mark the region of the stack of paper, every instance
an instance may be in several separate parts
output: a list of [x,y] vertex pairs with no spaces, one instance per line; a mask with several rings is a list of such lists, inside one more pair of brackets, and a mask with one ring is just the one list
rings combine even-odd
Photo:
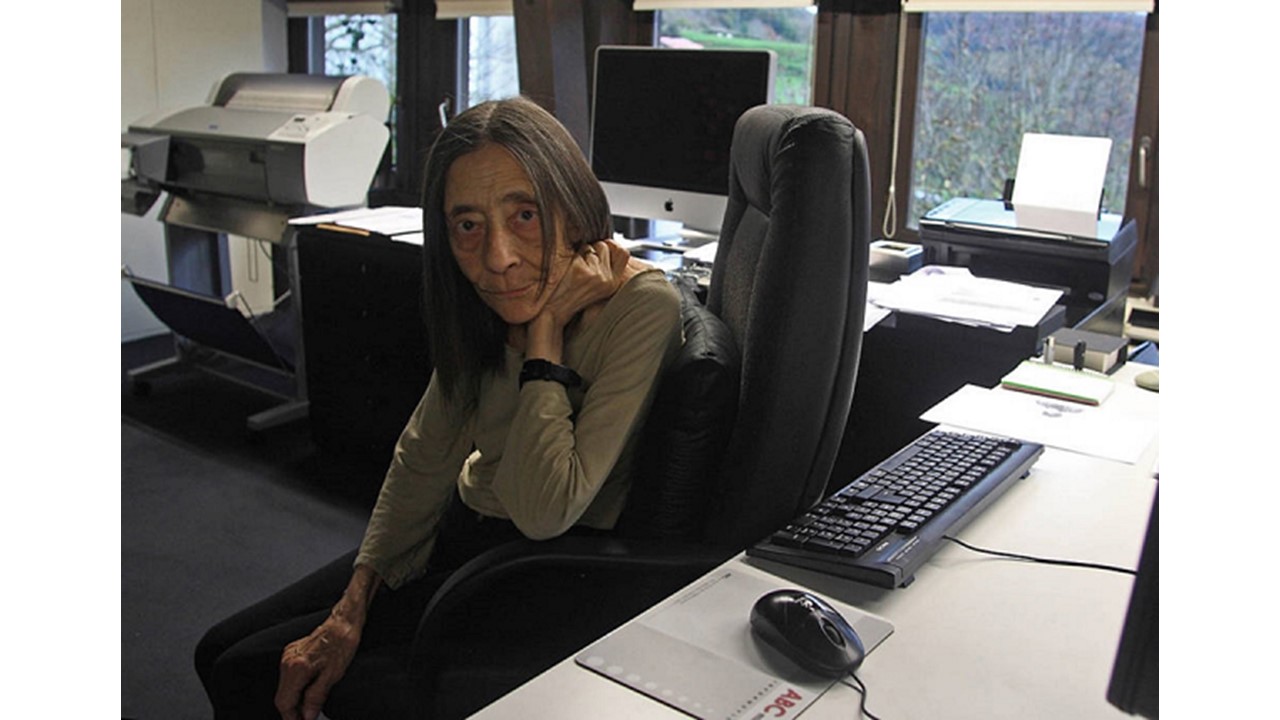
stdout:
[[1008,332],[1017,326],[1036,326],[1062,295],[1062,290],[1054,290],[998,280],[974,277],[967,268],[936,266],[926,266],[882,289],[875,298],[875,303],[883,308]]
[[421,244],[423,240],[422,212],[419,207],[385,206],[378,208],[358,208],[323,214],[293,218],[288,222],[293,225],[313,225],[339,231],[363,235],[380,234],[399,241]]

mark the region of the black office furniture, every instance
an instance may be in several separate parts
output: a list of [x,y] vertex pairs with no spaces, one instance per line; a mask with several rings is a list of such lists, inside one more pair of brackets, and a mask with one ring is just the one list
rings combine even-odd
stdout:
[[967,384],[994,388],[1017,364],[1041,351],[1043,340],[1064,325],[1065,307],[1055,305],[1036,326],[1020,326],[1009,332],[965,325],[896,311],[864,334],[858,388],[851,410],[843,444],[828,489],[832,493],[935,426],[919,418],[923,413]]
[[1137,229],[1135,221],[1122,222],[1118,215],[1102,215],[1095,233],[1087,235],[1019,228],[1015,212],[1000,201],[957,198],[936,208],[920,218],[920,239],[925,251],[925,264],[967,266],[976,276],[1014,281],[1062,289],[1066,326],[1122,335],[1127,298],[1136,252]]
[[[545,542],[524,541],[496,549],[461,568],[433,599],[421,620],[408,682],[421,697],[419,711],[433,718],[466,716],[631,617],[815,503],[823,493],[844,432],[858,366],[865,304],[870,223],[867,155],[863,136],[844,116],[822,109],[763,105],[748,111],[737,124],[732,147],[730,194],[708,304],[741,354],[736,414],[716,471],[707,475],[700,522],[689,524],[687,515],[664,527],[651,527],[633,512],[612,538],[567,537]],[[664,495],[657,483],[690,476],[676,469],[691,459],[660,446],[640,450],[676,465],[645,468],[633,493],[676,497],[689,488]],[[688,412],[701,412],[687,400]]]
[[422,246],[377,234],[361,235],[306,224],[296,235],[302,330],[307,341],[304,348],[311,434],[319,448],[346,455],[388,461],[403,427],[424,392],[432,370],[422,308]]

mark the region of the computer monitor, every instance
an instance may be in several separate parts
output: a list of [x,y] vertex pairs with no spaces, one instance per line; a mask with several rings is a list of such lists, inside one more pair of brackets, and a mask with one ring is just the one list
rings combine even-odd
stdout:
[[772,51],[603,46],[597,49],[590,153],[592,167],[604,188],[615,216],[679,222],[691,230],[717,235],[727,202],[730,146],[736,120],[749,108],[771,102],[776,59]]
[[1158,494],[1158,490],[1150,514],[1142,551],[1106,696],[1110,704],[1128,713],[1154,719],[1158,717],[1159,693],[1159,605]]

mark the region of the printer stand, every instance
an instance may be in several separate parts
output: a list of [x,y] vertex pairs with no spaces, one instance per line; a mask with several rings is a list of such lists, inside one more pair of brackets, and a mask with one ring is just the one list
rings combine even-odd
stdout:
[[135,394],[148,394],[153,380],[180,370],[196,369],[281,399],[282,404],[249,417],[246,422],[251,431],[260,431],[308,417],[307,393],[301,353],[301,323],[295,311],[297,298],[296,263],[290,233],[276,234],[275,249],[286,253],[287,271],[271,267],[278,285],[285,288],[269,312],[241,312],[247,303],[234,291],[224,295],[226,271],[219,248],[221,241],[218,232],[166,223],[166,241],[172,285],[135,276],[126,266],[122,274],[152,313],[175,333],[174,356],[130,371],[126,376]]

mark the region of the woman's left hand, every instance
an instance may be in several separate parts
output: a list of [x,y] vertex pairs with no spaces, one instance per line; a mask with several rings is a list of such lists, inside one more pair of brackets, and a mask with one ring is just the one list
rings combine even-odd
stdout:
[[527,357],[538,357],[559,363],[563,342],[563,330],[578,314],[595,304],[611,298],[625,281],[627,266],[630,260],[629,252],[609,240],[601,240],[584,245],[575,256],[538,316],[529,323]]

